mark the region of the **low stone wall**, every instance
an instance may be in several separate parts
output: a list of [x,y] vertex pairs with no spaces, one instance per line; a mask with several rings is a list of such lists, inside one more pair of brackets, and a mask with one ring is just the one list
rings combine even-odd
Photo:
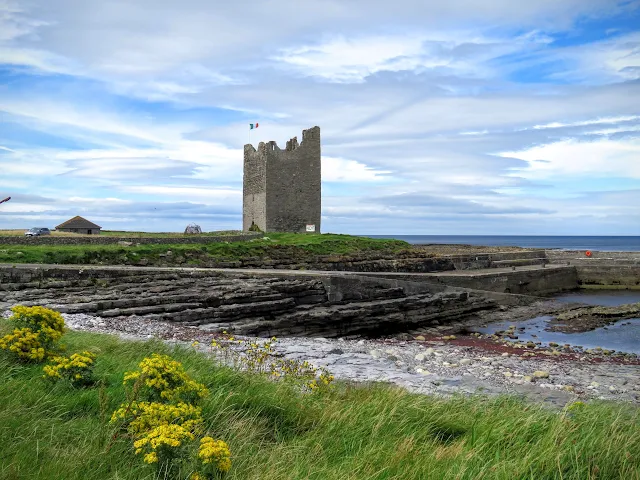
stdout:
[[583,288],[625,288],[640,289],[640,252],[608,252],[592,251],[590,257],[585,256],[585,251],[557,251],[551,250],[546,252],[552,262],[558,264],[566,263],[576,268],[579,286]]
[[640,252],[614,252],[592,251],[590,257],[586,257],[586,251],[582,250],[547,250],[546,255],[552,263],[564,263],[569,262],[573,265],[617,264],[635,264],[640,265]]
[[578,284],[577,269],[569,267],[530,270],[524,270],[473,276],[444,276],[434,277],[440,282],[449,285],[481,290],[487,290],[508,293],[538,295],[547,295],[575,289]]
[[576,265],[579,286],[583,288],[621,288],[636,289],[640,290],[640,265]]
[[263,237],[265,233],[257,232],[248,232],[243,234],[214,236],[210,235],[186,235],[183,237],[126,237],[104,236],[100,235],[92,236],[46,236],[36,237],[14,236],[0,236],[0,245],[24,245],[28,246],[41,245],[110,245],[125,242],[135,245],[136,244],[204,244],[224,242],[231,242],[246,241]]
[[[440,275],[436,274],[420,275],[389,275],[385,278],[401,279],[405,281],[433,283],[474,290],[497,292],[505,294],[532,295],[547,295],[572,290],[578,288],[578,279],[576,269],[572,267],[551,267],[531,270],[519,270],[503,272],[476,274],[472,272],[468,274],[454,274],[444,273]],[[371,275],[385,277],[385,273]],[[526,298],[522,301],[526,304]],[[517,303],[517,299],[513,301]]]

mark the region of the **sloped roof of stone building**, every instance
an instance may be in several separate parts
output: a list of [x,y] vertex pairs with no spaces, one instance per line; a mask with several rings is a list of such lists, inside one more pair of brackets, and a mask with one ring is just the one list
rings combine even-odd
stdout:
[[91,222],[80,216],[76,216],[57,226],[56,229],[64,228],[87,229],[92,229],[96,228],[101,229],[102,227],[96,224]]

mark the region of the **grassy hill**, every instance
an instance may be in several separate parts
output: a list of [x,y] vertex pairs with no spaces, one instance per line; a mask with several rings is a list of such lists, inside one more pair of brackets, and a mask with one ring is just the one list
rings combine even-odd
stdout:
[[[599,403],[575,405],[567,410],[553,411],[509,397],[489,399],[480,397],[444,399],[408,393],[400,389],[382,385],[358,386],[339,382],[332,391],[304,394],[292,385],[273,382],[263,376],[242,373],[213,363],[207,357],[188,348],[175,350],[159,342],[125,342],[109,336],[72,332],[63,336],[68,352],[89,350],[97,354],[95,375],[103,385],[79,390],[61,382],[53,386],[42,377],[42,365],[19,364],[4,351],[0,352],[0,478],[55,480],[153,479],[155,470],[135,455],[130,440],[118,440],[109,445],[113,432],[108,423],[111,413],[124,401],[123,372],[134,369],[142,358],[154,352],[166,353],[183,363],[188,373],[211,390],[203,405],[206,428],[229,444],[232,457],[231,471],[219,478],[272,480],[279,479],[355,480],[392,479],[563,479],[640,479],[640,411],[634,406]],[[6,322],[0,319],[0,330],[6,330]]]

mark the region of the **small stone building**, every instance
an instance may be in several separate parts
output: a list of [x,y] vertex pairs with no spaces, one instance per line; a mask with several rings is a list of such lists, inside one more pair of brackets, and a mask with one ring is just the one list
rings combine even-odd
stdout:
[[91,222],[80,216],[76,216],[57,226],[56,229],[57,231],[83,234],[96,235],[100,233],[102,227]]

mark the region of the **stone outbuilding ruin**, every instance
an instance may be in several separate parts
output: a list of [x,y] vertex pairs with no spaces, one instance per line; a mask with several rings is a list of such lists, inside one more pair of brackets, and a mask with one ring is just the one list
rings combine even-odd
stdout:
[[243,230],[247,231],[258,228],[265,232],[321,233],[321,151],[320,128],[317,126],[303,131],[301,144],[295,137],[287,142],[285,150],[281,150],[274,141],[260,142],[257,150],[250,144],[244,145],[243,208]]

